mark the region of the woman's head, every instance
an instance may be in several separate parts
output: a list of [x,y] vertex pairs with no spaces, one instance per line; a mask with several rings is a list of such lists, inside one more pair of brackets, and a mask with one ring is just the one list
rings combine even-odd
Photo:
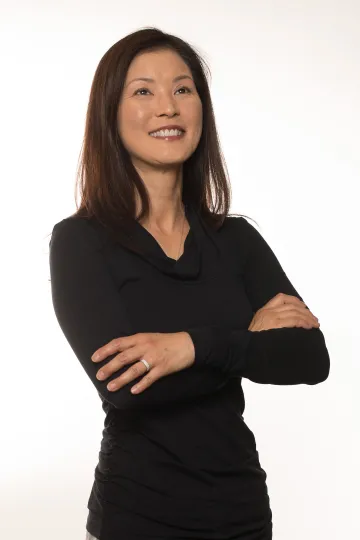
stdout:
[[[112,46],[101,59],[93,78],[87,112],[82,154],[78,174],[80,186],[81,202],[75,215],[95,218],[116,233],[127,219],[133,219],[136,215],[136,195],[140,196],[141,212],[137,219],[147,219],[149,210],[148,193],[139,173],[143,167],[181,167],[183,184],[182,197],[185,203],[191,203],[210,224],[221,224],[229,209],[230,203],[230,189],[216,128],[214,114],[205,69],[206,65],[194,48],[180,38],[153,28],[145,28],[126,36]],[[185,128],[186,133],[182,140],[175,143],[169,143],[151,138],[149,132],[167,124],[179,124]],[[155,82],[138,81],[129,83],[136,77],[151,77]],[[190,78],[172,81],[177,75],[185,75]]]
[[[128,152],[135,167],[140,172],[150,167],[154,169],[181,171],[183,163],[193,154],[197,147],[202,133],[202,103],[190,68],[178,53],[171,48],[142,52],[133,59],[128,69],[123,90],[120,97],[117,120],[119,133],[122,143]],[[184,134],[181,138],[170,143],[163,139],[149,134],[163,127],[176,125],[185,130]]]

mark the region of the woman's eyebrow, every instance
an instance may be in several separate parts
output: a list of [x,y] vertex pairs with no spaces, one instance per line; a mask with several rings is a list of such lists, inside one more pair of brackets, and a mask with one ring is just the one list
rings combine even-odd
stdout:
[[[138,77],[128,82],[126,86],[130,85],[132,82],[137,81],[154,82],[156,81],[152,78],[146,77]],[[188,79],[193,80],[191,76],[184,74],[182,75],[176,76],[173,80],[173,82],[176,82],[183,79]]]

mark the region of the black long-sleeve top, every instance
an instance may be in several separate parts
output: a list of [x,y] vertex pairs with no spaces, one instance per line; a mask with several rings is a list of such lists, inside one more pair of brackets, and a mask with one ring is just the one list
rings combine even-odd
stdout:
[[[222,227],[215,232],[205,225],[198,212],[189,203],[185,208],[190,229],[185,241],[184,252],[177,261],[167,256],[153,236],[134,219],[132,231],[133,239],[144,250],[142,255],[119,244],[109,243],[106,231],[96,220],[70,216],[55,224],[50,243],[50,270],[53,307],[62,331],[99,395],[106,415],[94,481],[88,502],[87,530],[100,540],[190,539],[265,540],[272,538],[272,517],[265,472],[261,467],[253,433],[245,423],[243,415],[245,404],[241,382],[243,377],[260,384],[288,385],[321,383],[328,377],[330,361],[323,333],[320,329],[284,328],[253,332],[247,330],[254,313],[279,292],[301,297],[290,282],[274,253],[259,232],[243,217],[227,217]],[[115,392],[107,390],[107,384],[130,368],[128,364],[104,381],[98,381],[96,374],[115,354],[98,363],[91,362],[92,353],[113,339],[141,332],[176,332],[187,331],[194,342],[195,362],[191,367],[159,379],[140,394],[132,395],[130,389],[142,376]]]

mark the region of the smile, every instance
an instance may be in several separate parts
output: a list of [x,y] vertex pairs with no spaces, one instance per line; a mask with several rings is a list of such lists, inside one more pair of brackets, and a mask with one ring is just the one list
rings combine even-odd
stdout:
[[170,129],[172,130],[161,130],[150,134],[152,137],[165,140],[175,140],[179,139],[183,137],[185,133],[184,131],[175,129]]

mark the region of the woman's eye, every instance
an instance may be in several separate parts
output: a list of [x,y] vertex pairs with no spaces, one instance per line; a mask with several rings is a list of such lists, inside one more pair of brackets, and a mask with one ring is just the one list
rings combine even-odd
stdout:
[[[141,88],[137,90],[134,95],[136,95],[140,92],[144,91],[148,91],[148,89],[146,88]],[[191,91],[188,87],[184,86],[180,88],[177,91],[184,89],[187,90],[187,93],[190,93]]]
[[136,91],[134,95],[138,94],[140,92],[147,90],[146,88],[143,88],[139,89]]
[[187,87],[184,86],[180,88],[177,90],[183,89],[187,90],[188,93],[192,92],[191,91],[191,89]]

